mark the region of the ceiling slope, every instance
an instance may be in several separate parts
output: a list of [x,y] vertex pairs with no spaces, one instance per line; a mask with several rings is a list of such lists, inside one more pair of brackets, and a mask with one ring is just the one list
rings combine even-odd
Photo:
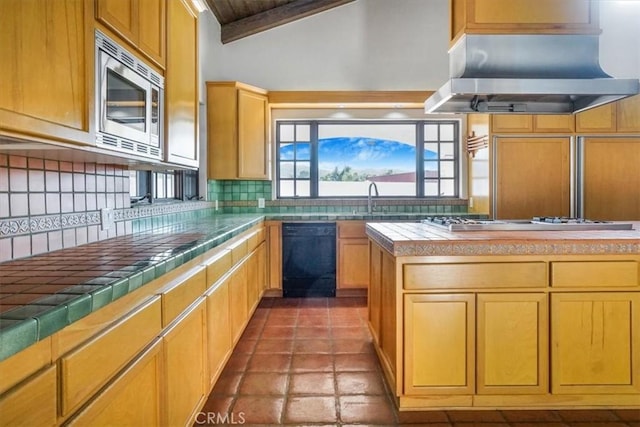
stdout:
[[206,0],[211,10],[221,26],[221,42],[225,44],[278,26],[349,3],[356,0]]

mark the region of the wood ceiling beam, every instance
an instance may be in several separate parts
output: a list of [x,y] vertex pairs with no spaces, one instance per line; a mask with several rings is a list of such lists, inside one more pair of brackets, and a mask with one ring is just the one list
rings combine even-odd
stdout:
[[269,29],[339,6],[352,2],[353,0],[297,0],[292,2],[227,24],[221,25],[221,42],[225,44]]

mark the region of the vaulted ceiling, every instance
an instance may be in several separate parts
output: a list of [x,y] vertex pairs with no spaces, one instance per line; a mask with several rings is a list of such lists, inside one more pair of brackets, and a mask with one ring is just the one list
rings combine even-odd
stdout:
[[221,28],[221,40],[223,44],[230,42],[294,21],[353,1],[355,0],[206,0],[209,7],[220,24]]

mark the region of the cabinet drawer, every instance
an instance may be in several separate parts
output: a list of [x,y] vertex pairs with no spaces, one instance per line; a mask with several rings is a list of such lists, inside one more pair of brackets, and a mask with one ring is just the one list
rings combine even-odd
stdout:
[[264,242],[264,235],[261,231],[263,230],[258,230],[251,234],[248,238],[248,252],[250,252],[256,249],[263,240]]
[[338,234],[339,238],[366,238],[366,222],[362,221],[352,221],[348,222],[338,222]]
[[83,346],[65,356],[60,359],[61,403],[62,416],[66,416],[97,391],[100,387],[104,385],[159,333],[161,329],[161,296],[155,296],[141,307],[118,323]]
[[230,250],[225,250],[217,254],[211,259],[207,261],[206,272],[206,278],[207,288],[208,288],[215,284],[225,273],[231,269],[232,265],[232,254]]
[[520,262],[516,263],[496,262],[494,263],[417,264],[405,264],[403,273],[405,289],[458,288],[506,288],[543,287],[547,285],[547,268],[545,262]]
[[7,426],[42,426],[47,425],[51,426],[56,424],[56,393],[57,389],[56,378],[56,366],[54,365],[37,374],[26,382],[11,390],[0,398],[0,425]]
[[171,322],[201,295],[206,291],[206,271],[203,267],[196,271],[191,271],[184,275],[177,278],[159,291],[162,297],[162,326],[165,327]]
[[581,287],[616,286],[632,287],[639,285],[638,276],[638,262],[633,260],[625,260],[621,261],[585,261],[551,262],[551,282],[552,286]]
[[243,239],[230,245],[229,248],[231,251],[232,264],[234,265],[240,261],[243,257],[247,255],[248,251],[248,238],[243,238]]

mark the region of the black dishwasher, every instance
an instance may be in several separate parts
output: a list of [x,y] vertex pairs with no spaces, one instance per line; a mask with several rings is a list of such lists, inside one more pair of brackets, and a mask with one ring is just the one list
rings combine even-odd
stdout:
[[283,223],[282,227],[283,297],[335,297],[336,291],[336,223],[321,223],[297,222],[295,223]]

